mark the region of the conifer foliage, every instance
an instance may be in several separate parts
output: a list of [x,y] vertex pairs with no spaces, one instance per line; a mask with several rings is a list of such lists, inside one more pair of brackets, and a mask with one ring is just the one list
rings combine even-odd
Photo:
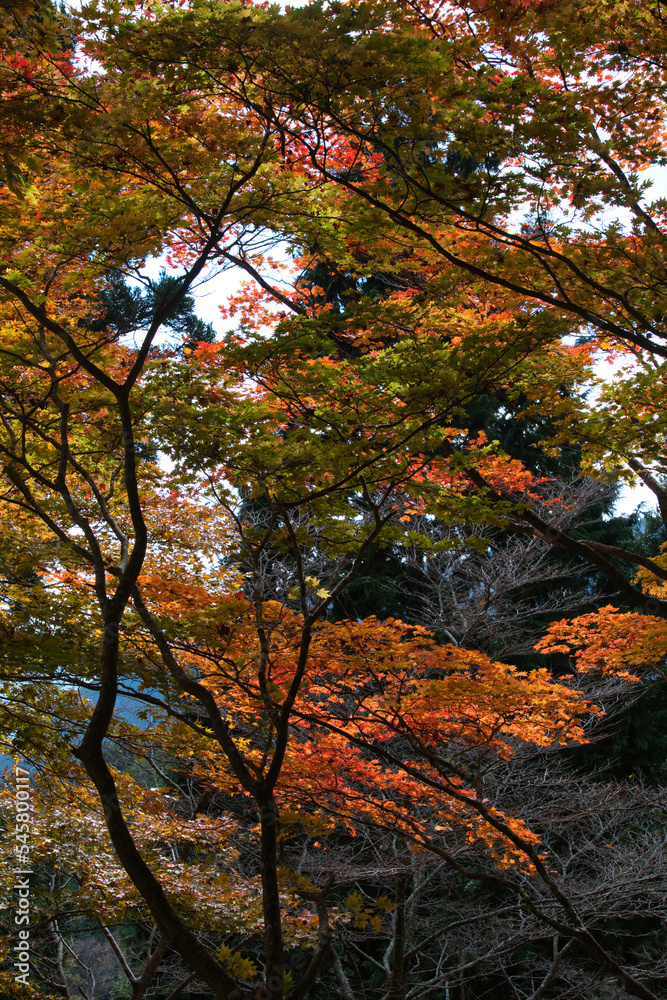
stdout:
[[[10,0],[0,10],[2,130],[0,140],[0,635],[0,731],[6,752],[31,773],[31,982],[15,981],[9,959],[2,987],[11,996],[205,996],[223,1000],[416,1000],[431,997],[665,997],[665,805],[659,770],[642,775],[570,766],[622,704],[656,697],[667,651],[667,561],[661,531],[608,520],[611,498],[624,482],[648,485],[667,524],[664,387],[667,353],[664,200],[651,198],[650,171],[664,165],[666,23],[661,4],[598,0],[313,3],[295,10],[229,0],[94,2],[66,13],[44,4]],[[234,267],[245,282],[222,308],[237,327],[220,337],[193,312],[199,283]],[[17,942],[14,843],[6,836],[1,926],[9,957]],[[9,835],[14,818],[10,773],[0,803]],[[156,258],[169,266],[156,281],[147,277]]]

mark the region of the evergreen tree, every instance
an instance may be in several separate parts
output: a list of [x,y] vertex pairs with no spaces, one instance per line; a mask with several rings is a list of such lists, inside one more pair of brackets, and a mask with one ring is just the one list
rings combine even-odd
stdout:
[[[101,331],[111,326],[118,335],[124,336],[148,325],[158,306],[174,289],[178,282],[177,278],[162,270],[157,280],[151,281],[145,289],[129,285],[122,275],[114,275],[98,294],[97,299],[100,309],[98,317],[90,324],[92,329]],[[190,294],[179,299],[165,319],[163,326],[174,339],[170,346],[180,351],[191,349],[199,342],[214,343],[216,338],[214,327],[199,318],[194,311],[195,301]]]

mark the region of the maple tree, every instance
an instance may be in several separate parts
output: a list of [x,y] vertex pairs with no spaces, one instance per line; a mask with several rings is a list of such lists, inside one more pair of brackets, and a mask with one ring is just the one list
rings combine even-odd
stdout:
[[[38,859],[49,872],[65,841],[63,898],[98,923],[138,997],[148,988],[157,963],[133,973],[109,927],[121,908],[163,956],[180,961],[217,997],[234,1000],[253,988],[268,1000],[312,994],[330,959],[343,995],[350,986],[332,940],[337,923],[380,931],[394,908],[390,998],[406,996],[408,972],[401,937],[406,885],[399,879],[395,898],[328,900],[337,880],[308,877],[288,857],[292,844],[314,857],[337,838],[375,829],[398,838],[404,856],[434,855],[460,876],[511,894],[538,924],[572,939],[631,996],[655,998],[648,981],[609,949],[556,877],[531,821],[483,793],[491,772],[522,748],[581,742],[597,705],[539,668],[528,673],[394,619],[332,620],[331,608],[359,572],[366,554],[385,540],[425,552],[484,547],[488,528],[534,535],[597,566],[627,600],[656,617],[609,610],[551,627],[543,649],[584,648],[582,663],[616,671],[655,664],[666,605],[664,559],[569,534],[545,478],[464,420],[479,397],[501,397],[507,409],[550,414],[553,450],[583,441],[584,468],[601,476],[639,475],[664,502],[661,480],[662,268],[661,202],[650,217],[631,169],[660,161],[661,42],[649,28],[660,14],[610,2],[597,20],[566,17],[567,4],[483,6],[312,5],[299,12],[203,2],[189,7],[92,5],[71,16],[9,5],[2,28],[16,49],[3,59],[0,84],[7,109],[0,242],[3,340],[0,354],[3,478],[3,726],[7,743],[41,771]],[[230,301],[240,329],[216,343],[188,315],[188,296],[210,267],[242,266],[252,281]],[[113,743],[137,762],[161,749],[174,771],[156,791],[111,762]],[[624,378],[592,407],[585,401],[600,350],[627,365]],[[162,253],[174,271],[141,300],[121,284]],[[272,248],[288,239],[297,263],[281,285],[270,274]],[[185,780],[217,802],[217,814],[186,809]],[[54,788],[67,796],[79,833],[68,842]],[[631,222],[597,229],[603,207],[627,210]],[[286,950],[303,947],[309,956],[297,975],[286,975]],[[466,530],[436,541],[425,527],[434,519]],[[129,697],[146,717],[139,726],[124,718],[118,697]],[[165,326],[184,335],[183,346],[158,347]],[[620,95],[608,84],[627,64],[634,72]],[[627,99],[636,110],[619,125],[612,113]],[[57,962],[44,981],[67,993]],[[42,901],[50,925],[61,899]],[[241,943],[260,936],[251,961]],[[642,569],[630,580],[617,562]],[[123,287],[126,313],[113,308]]]

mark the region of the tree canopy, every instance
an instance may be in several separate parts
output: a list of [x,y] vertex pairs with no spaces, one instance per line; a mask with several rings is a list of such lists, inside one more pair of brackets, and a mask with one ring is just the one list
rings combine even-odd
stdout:
[[[619,718],[661,702],[667,649],[667,503],[664,396],[667,350],[666,203],[650,186],[664,159],[666,17],[660,4],[607,0],[478,0],[318,3],[295,9],[229,0],[96,1],[73,10],[11,0],[2,7],[0,207],[0,587],[0,731],[6,752],[31,775],[32,825],[26,849],[16,854],[11,775],[0,803],[7,824],[4,933],[9,956],[18,939],[14,871],[27,855],[33,864],[30,983],[5,973],[7,995],[103,996],[97,950],[115,962],[133,999],[201,989],[216,1000],[413,999],[432,997],[662,997],[664,993],[664,772],[575,766]],[[195,315],[198,284],[235,267],[246,281],[221,307],[237,326],[222,336]],[[655,494],[656,512],[612,518],[619,487],[639,482]],[[151,282],[146,265],[158,258],[167,268]]]

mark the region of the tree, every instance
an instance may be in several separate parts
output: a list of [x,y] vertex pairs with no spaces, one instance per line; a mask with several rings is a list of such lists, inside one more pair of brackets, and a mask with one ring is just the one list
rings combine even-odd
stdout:
[[[147,289],[143,294],[140,288],[132,288],[122,277],[116,276],[107,288],[103,288],[96,304],[99,315],[94,319],[93,328],[99,331],[112,327],[117,336],[127,335],[149,323],[157,304],[175,290],[178,280],[162,269],[158,281],[149,282]],[[194,298],[188,295],[182,297],[165,318],[163,325],[165,330],[181,338],[176,347],[192,350],[199,342],[211,343],[215,341],[215,333],[212,324],[206,324],[194,313]]]
[[[111,766],[109,740],[150,744],[151,733],[126,732],[116,706],[122,693],[160,715],[176,762],[194,752],[197,779],[230,806],[242,801],[241,842],[253,867],[243,889],[261,904],[262,970],[253,983],[269,999],[307,997],[332,953],[329,886],[283,871],[284,840],[366,828],[392,832],[405,847],[434,854],[465,879],[482,881],[519,899],[535,920],[574,940],[632,996],[654,998],[651,988],[606,945],[551,872],[528,823],[483,795],[487,762],[504,760],[520,744],[546,745],[584,739],[581,717],[596,707],[539,669],[526,675],[479,652],[441,644],[424,629],[394,621],[327,621],[327,611],[358,573],[366,552],[383,537],[429,547],[418,517],[535,533],[602,568],[630,601],[646,598],[609,560],[614,555],[666,578],[660,560],[576,540],[539,514],[540,476],[461,421],[476,400],[491,393],[547,410],[563,430],[586,417],[582,396],[593,366],[594,346],[565,343],[582,316],[640,346],[634,311],[610,295],[583,307],[501,276],[492,292],[461,276],[439,243],[452,235],[437,198],[425,202],[423,226],[400,214],[393,201],[417,190],[413,179],[402,189],[386,142],[356,142],[346,120],[297,118],[319,92],[319,65],[358,75],[335,90],[346,116],[394,105],[418,173],[473,198],[499,171],[500,149],[474,159],[454,141],[443,160],[430,132],[416,140],[410,130],[439,118],[422,75],[433,45],[423,31],[388,23],[381,7],[285,14],[232,4],[129,12],[97,6],[58,30],[76,30],[85,59],[72,64],[27,33],[22,61],[4,66],[12,96],[8,156],[23,138],[23,173],[4,197],[3,254],[15,256],[3,274],[2,441],[5,517],[12,527],[7,556],[7,739],[43,768],[46,757],[65,787],[93,785],[114,852],[163,940],[216,997],[236,1000],[256,973],[235,960],[231,925],[201,929],[191,895],[200,858],[167,858],[161,821],[142,836],[142,809],[150,814],[151,797]],[[242,264],[261,288],[244,307],[256,326],[281,310],[271,336],[246,321],[238,334],[179,353],[153,350],[158,331],[183,312],[193,283],[215,262]],[[287,236],[307,255],[316,243],[349,272],[399,274],[391,294],[361,296],[339,315],[311,288],[281,291],[261,274],[260,250]],[[123,324],[109,322],[104,299],[116,275],[131,276],[148,255],[165,251],[180,271],[138,311],[133,345]],[[311,958],[297,982],[284,978],[286,945],[299,922],[308,924]],[[297,579],[278,602],[265,575],[277,552],[288,553]],[[397,889],[391,999],[406,993],[399,942],[406,887]],[[353,920],[375,924],[393,903],[365,905],[351,897]],[[63,667],[62,647],[75,636],[85,655]],[[486,231],[469,253],[494,260]],[[243,590],[228,566],[234,559],[250,570]],[[308,571],[324,554],[329,570],[325,580]],[[34,656],[36,637],[50,640],[47,660]],[[156,448],[173,459],[169,473],[154,461]],[[449,831],[475,852],[452,852]],[[478,41],[459,33],[455,44],[466,53]],[[80,702],[77,687],[97,696],[94,706]],[[29,129],[36,104],[44,110],[38,129]],[[475,278],[491,273],[476,264],[463,268]],[[178,812],[185,847],[192,833]]]
[[[651,471],[662,437],[653,435],[659,416],[648,418],[628,437],[625,423],[615,430],[611,414],[627,408],[634,413],[638,394],[661,392],[662,242],[660,198],[647,207],[637,171],[663,161],[655,126],[662,113],[662,35],[652,29],[663,22],[659,7],[631,11],[612,2],[589,16],[587,8],[572,25],[567,4],[506,4],[488,9],[474,3],[442,8],[369,4],[322,9],[318,4],[283,15],[257,12],[239,28],[233,15],[216,11],[207,67],[212,92],[232,94],[279,132],[286,165],[328,184],[326,208],[309,220],[307,236],[294,242],[331,263],[330,272],[351,274],[359,287],[365,276],[390,273],[419,304],[447,301],[527,302],[549,306],[552,323],[566,315],[602,349],[629,351],[628,376],[589,452],[591,463],[638,474],[661,499],[663,488]],[[636,553],[600,543],[585,546],[532,515],[520,519],[521,526],[596,564],[614,580],[626,599],[642,606],[646,597],[619,573],[615,557],[637,566]],[[565,396],[528,393],[529,402],[569,423],[565,438],[572,441],[575,404],[569,388]],[[635,110],[627,122],[607,75],[624,72],[624,95]],[[627,229],[618,218],[608,225],[600,214],[613,206],[628,215]],[[174,60],[172,40],[159,51],[165,72]],[[199,16],[194,12],[181,21],[183,32],[191,31]],[[236,259],[256,275],[251,259],[242,255]],[[583,436],[587,439],[600,420],[595,414]],[[563,370],[553,369],[551,379],[558,381]],[[483,490],[483,476],[470,477]],[[511,406],[521,393],[509,393]]]

